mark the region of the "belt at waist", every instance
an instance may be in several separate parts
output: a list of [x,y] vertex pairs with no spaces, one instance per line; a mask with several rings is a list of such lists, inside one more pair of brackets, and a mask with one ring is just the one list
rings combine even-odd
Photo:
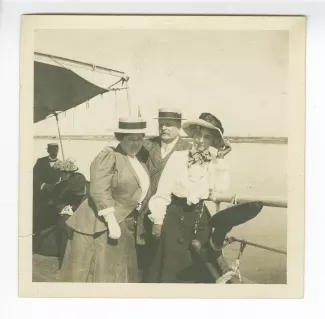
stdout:
[[177,197],[176,195],[172,194],[171,197],[171,204],[184,206],[188,206],[188,207],[192,208],[203,204],[204,200],[202,199],[199,200],[199,203],[195,204],[188,205],[187,202],[187,198],[185,197]]
[[134,219],[138,218],[139,214],[137,210],[135,209],[125,218],[136,218]]

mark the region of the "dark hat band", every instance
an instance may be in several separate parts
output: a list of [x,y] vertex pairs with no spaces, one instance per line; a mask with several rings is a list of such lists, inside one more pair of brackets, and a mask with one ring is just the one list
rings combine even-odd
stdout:
[[172,118],[181,119],[181,114],[174,112],[159,112],[159,118]]
[[136,122],[132,123],[126,122],[119,122],[119,128],[122,129],[142,129],[146,128],[146,122]]

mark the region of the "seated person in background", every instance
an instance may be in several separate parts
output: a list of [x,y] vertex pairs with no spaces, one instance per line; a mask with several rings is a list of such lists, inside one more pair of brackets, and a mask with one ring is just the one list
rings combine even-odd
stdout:
[[54,185],[60,181],[60,173],[53,168],[54,164],[58,161],[58,154],[59,148],[57,143],[49,143],[47,147],[48,156],[38,158],[33,170],[33,233],[35,233],[33,240],[33,251],[37,251],[41,243],[41,239],[40,232],[45,229],[55,224],[55,215],[53,212],[53,207],[52,192]]
[[87,198],[88,189],[87,185],[87,181],[84,175],[78,172],[77,173],[78,167],[74,159],[69,158],[64,161],[57,161],[54,166],[54,169],[60,173],[61,182],[54,187],[54,200],[55,210],[57,214],[57,232],[56,236],[60,262],[60,267],[62,262],[67,242],[69,237],[70,229],[66,224],[67,220],[79,206],[84,199]]

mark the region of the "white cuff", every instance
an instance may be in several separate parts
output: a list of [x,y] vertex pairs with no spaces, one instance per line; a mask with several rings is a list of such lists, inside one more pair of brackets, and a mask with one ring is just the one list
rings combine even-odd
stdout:
[[212,163],[212,165],[213,165],[215,169],[220,170],[224,170],[229,168],[227,163],[228,162],[221,158],[215,158]]
[[72,216],[73,214],[73,213],[72,209],[70,205],[66,206],[61,210],[62,211],[58,214],[63,215],[64,215],[64,214]]
[[163,224],[164,216],[163,218],[155,216],[153,214],[149,214],[151,215],[148,215],[148,217],[154,224],[161,225]]
[[101,209],[98,213],[98,216],[103,216],[105,218],[110,215],[115,213],[115,211],[114,207],[110,207],[106,208],[102,210]]
[[45,184],[46,186],[46,183],[43,183],[40,188],[40,190],[42,190]]
[[62,182],[61,176],[59,179],[55,184],[56,185]]

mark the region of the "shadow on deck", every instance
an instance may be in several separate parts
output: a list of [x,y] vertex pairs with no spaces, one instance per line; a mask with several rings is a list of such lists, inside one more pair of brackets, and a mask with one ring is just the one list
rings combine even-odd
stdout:
[[[33,282],[56,282],[58,278],[59,274],[59,261],[57,257],[44,256],[37,254],[33,254],[33,271],[32,278]],[[245,278],[243,278],[243,284],[257,284]]]
[[33,282],[56,282],[59,274],[59,261],[57,257],[44,256],[37,254],[33,254],[33,267],[32,278]]

